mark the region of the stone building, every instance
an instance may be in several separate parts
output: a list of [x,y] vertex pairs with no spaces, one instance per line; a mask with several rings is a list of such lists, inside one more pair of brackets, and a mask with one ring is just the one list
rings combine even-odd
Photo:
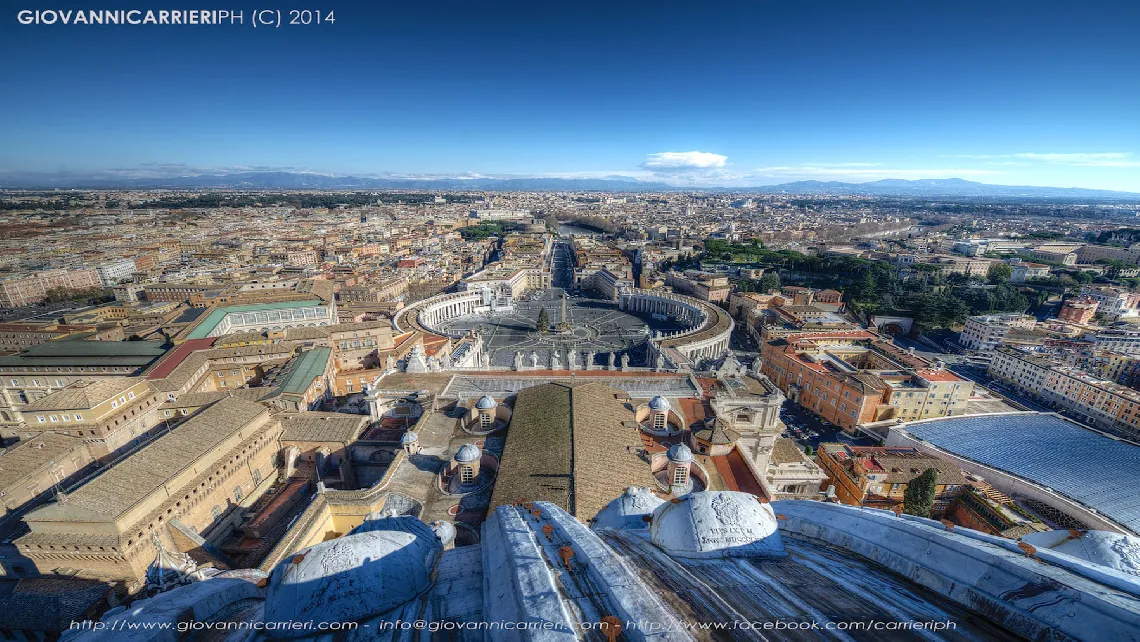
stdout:
[[77,341],[52,341],[32,347],[18,355],[0,356],[0,435],[10,438],[16,435],[25,421],[21,411],[25,406],[55,391],[79,381],[89,381],[102,378],[134,376],[140,374],[169,351],[161,342],[147,341]]
[[129,589],[137,587],[157,553],[151,536],[157,536],[172,549],[202,548],[196,538],[201,537],[208,541],[229,531],[224,525],[241,519],[240,511],[263,493],[276,477],[275,463],[281,426],[264,406],[240,399],[225,399],[205,409],[172,432],[166,433],[68,495],[57,495],[56,501],[33,511],[23,519],[31,531],[17,540],[18,552],[44,574],[58,573],[122,583]]
[[834,443],[820,444],[815,461],[827,475],[825,487],[834,487],[835,496],[840,502],[855,506],[887,508],[902,504],[907,485],[930,468],[936,469],[936,490],[933,512],[936,517],[945,514],[953,500],[959,495],[966,480],[961,470],[951,463],[912,448],[860,447]]
[[163,421],[160,395],[142,377],[109,377],[88,381],[78,381],[24,406],[23,413],[25,424],[21,431],[23,438],[46,432],[52,432],[82,438],[95,457],[104,458],[144,442]]

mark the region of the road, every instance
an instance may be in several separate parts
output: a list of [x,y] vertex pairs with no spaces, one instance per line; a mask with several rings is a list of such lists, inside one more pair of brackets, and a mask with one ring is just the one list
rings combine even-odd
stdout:
[[552,286],[558,288],[569,290],[573,288],[574,272],[572,257],[573,255],[569,243],[563,241],[555,242],[553,249],[554,255],[552,269]]
[[[875,440],[866,437],[852,438],[836,426],[827,424],[818,417],[806,409],[790,401],[786,401],[780,413],[781,421],[788,427],[782,436],[792,439],[800,446],[801,450],[806,446],[811,446],[814,452],[821,443],[845,443],[858,446],[870,446],[878,444]],[[802,432],[804,428],[815,432],[817,436],[811,436]],[[797,436],[793,430],[797,428],[801,429],[801,436]]]
[[1001,397],[1012,403],[1018,404],[1030,410],[1041,412],[1056,412],[1055,410],[1017,392],[1010,387],[989,376],[983,368],[966,364],[958,364],[950,367],[952,372],[983,386],[988,389],[996,396]]

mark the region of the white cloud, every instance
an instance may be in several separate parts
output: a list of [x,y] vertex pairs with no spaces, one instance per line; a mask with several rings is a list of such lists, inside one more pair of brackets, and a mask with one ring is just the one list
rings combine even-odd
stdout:
[[822,177],[831,178],[866,179],[871,180],[887,178],[915,179],[932,178],[953,178],[967,176],[981,176],[1003,173],[994,170],[949,168],[884,168],[872,163],[852,163],[840,165],[785,166],[760,167],[754,171],[761,176],[772,178],[805,178]]
[[1037,163],[1057,164],[1086,167],[1140,167],[1140,160],[1134,159],[1132,152],[1052,153],[1022,152],[1023,153],[968,155],[955,155],[949,157],[989,160],[999,165],[1023,165]]
[[727,163],[727,156],[708,152],[691,151],[689,152],[664,152],[649,154],[646,161],[641,164],[641,168],[660,173],[678,173],[713,170],[724,168]]

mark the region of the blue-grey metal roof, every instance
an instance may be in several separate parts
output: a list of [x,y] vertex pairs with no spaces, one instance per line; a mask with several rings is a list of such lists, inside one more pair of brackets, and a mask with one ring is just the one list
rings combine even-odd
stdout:
[[1112,520],[1136,532],[1140,532],[1140,446],[1112,439],[1051,414],[1024,413],[941,419],[910,424],[903,427],[909,433],[940,448],[994,468],[1002,470],[1049,488],[1097,511]]

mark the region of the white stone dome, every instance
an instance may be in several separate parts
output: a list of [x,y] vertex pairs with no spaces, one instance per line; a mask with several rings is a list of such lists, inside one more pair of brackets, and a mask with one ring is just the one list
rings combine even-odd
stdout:
[[693,461],[693,455],[691,449],[683,443],[679,443],[670,447],[667,453],[669,460],[676,463],[689,463]]
[[455,461],[463,463],[470,463],[478,461],[481,457],[481,452],[478,446],[468,443],[461,446],[456,453],[454,457]]
[[649,403],[650,410],[662,412],[668,412],[671,408],[670,404],[667,399],[661,396],[654,396]]
[[494,409],[498,404],[492,397],[485,395],[478,400],[475,407],[480,410],[487,410]]
[[[393,530],[370,530],[319,543],[299,555],[287,558],[275,568],[270,580],[265,605],[264,620],[268,622],[304,622],[325,623],[357,621],[383,614],[416,598],[430,588],[432,571],[443,546],[432,530],[423,524],[423,529]],[[311,630],[276,629],[269,632],[272,637],[302,637],[311,634]]]
[[413,443],[418,441],[418,435],[413,431],[409,430],[402,435],[400,442],[404,445]]
[[655,509],[665,502],[648,488],[642,487],[628,487],[621,496],[612,501],[595,515],[593,529],[645,529],[648,525],[644,517],[652,514]]
[[781,557],[785,555],[775,515],[770,505],[759,501],[756,496],[747,493],[727,491],[693,493],[662,505],[654,511],[650,527],[650,535],[654,544],[671,555],[681,557]]

